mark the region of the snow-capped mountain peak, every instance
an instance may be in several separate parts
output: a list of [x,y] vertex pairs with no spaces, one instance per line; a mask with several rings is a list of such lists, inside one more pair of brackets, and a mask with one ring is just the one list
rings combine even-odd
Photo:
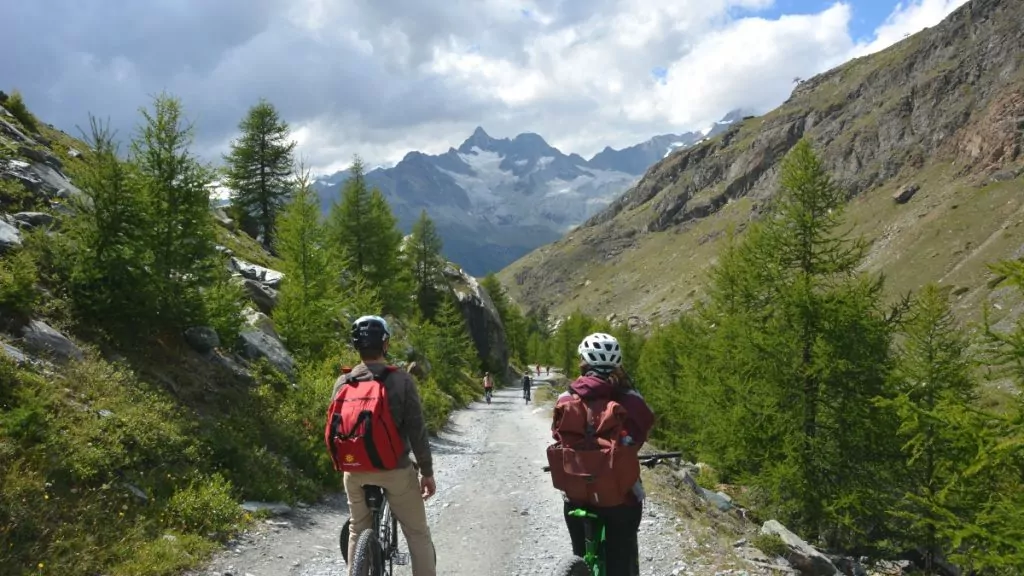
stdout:
[[[556,239],[609,204],[631,186],[652,165],[675,150],[690,146],[726,128],[720,121],[707,132],[662,135],[623,150],[607,147],[588,161],[577,154],[566,155],[535,133],[522,133],[512,138],[493,138],[480,126],[459,146],[437,156],[411,151],[394,167],[374,169],[366,174],[367,183],[384,191],[403,230],[409,230],[424,208],[435,222],[445,244],[445,254],[477,276],[501,268],[527,252]],[[320,193],[325,211],[339,195],[340,185],[349,177],[346,171],[317,179],[314,185]]]

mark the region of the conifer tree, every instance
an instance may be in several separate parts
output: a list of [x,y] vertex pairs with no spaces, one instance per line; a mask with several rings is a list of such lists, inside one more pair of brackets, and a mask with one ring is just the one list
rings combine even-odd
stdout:
[[892,473],[890,463],[898,456],[893,417],[873,403],[875,397],[887,397],[890,328],[880,310],[881,280],[860,275],[856,270],[864,253],[864,243],[844,237],[839,230],[844,195],[829,176],[805,139],[788,152],[780,172],[780,190],[764,223],[748,232],[746,239],[724,254],[713,279],[706,321],[713,326],[710,361],[714,366],[705,386],[711,401],[721,404],[723,413],[714,422],[711,447],[738,473],[751,474],[772,498],[771,508],[784,522],[811,537],[825,536],[831,545],[861,543],[866,529],[883,521],[886,499],[867,495],[878,482]]
[[351,177],[342,185],[340,201],[333,203],[328,222],[328,233],[333,248],[346,263],[345,269],[350,277],[360,276],[379,293],[386,313],[401,314],[409,309],[411,279],[400,258],[403,236],[385,198],[379,190],[368,188],[362,162],[357,156],[350,170]]
[[442,299],[435,321],[424,320],[421,325],[420,345],[426,350],[426,355],[431,361],[433,368],[431,379],[436,382],[444,392],[461,401],[468,401],[467,390],[463,385],[467,375],[476,371],[478,363],[477,354],[469,335],[465,319],[460,310],[454,296],[449,293]]
[[57,254],[59,269],[67,271],[68,276],[66,284],[73,307],[83,323],[94,323],[125,337],[135,336],[152,316],[151,301],[155,297],[149,273],[152,262],[152,253],[149,249],[150,222],[146,196],[134,166],[119,159],[118,147],[108,126],[90,116],[90,133],[84,137],[92,150],[76,182],[83,192],[86,201],[74,201],[80,216],[69,220],[66,233],[68,241]]
[[338,342],[337,325],[342,298],[335,257],[329,251],[325,228],[321,220],[318,198],[311,186],[309,173],[301,169],[296,182],[296,190],[278,218],[276,238],[277,250],[281,257],[284,276],[277,306],[274,311],[274,319],[280,330],[282,337],[291,349],[308,357],[319,357],[327,347]]
[[251,108],[238,126],[242,133],[239,138],[231,143],[230,153],[225,156],[227,184],[235,193],[232,203],[242,215],[253,217],[262,236],[263,246],[270,250],[273,246],[273,230],[277,215],[293,188],[289,180],[293,170],[293,150],[297,142],[290,140],[289,125],[281,119],[275,107],[262,99]]
[[524,363],[530,362],[527,352],[529,335],[527,322],[521,311],[508,295],[507,291],[494,273],[490,273],[481,281],[481,285],[490,297],[502,321],[506,337],[506,343],[510,353],[510,357]]
[[894,408],[900,420],[899,435],[906,461],[900,477],[905,488],[904,497],[894,502],[893,515],[899,523],[899,537],[906,547],[919,546],[924,552],[926,574],[936,573],[936,554],[953,548],[950,518],[964,518],[977,502],[970,502],[970,494],[955,484],[969,466],[976,447],[976,431],[985,425],[972,406],[977,399],[977,390],[971,374],[971,362],[967,341],[956,324],[943,293],[934,285],[928,285],[921,292],[906,328],[894,374],[898,388],[898,396],[881,404]]
[[[978,450],[958,487],[981,496],[980,501],[966,518],[951,519],[954,551],[951,558],[963,566],[995,575],[1024,573],[1024,549],[1019,545],[1024,539],[1024,457],[1024,401],[1018,396],[1003,414],[987,414],[989,425],[978,433]],[[987,308],[984,319],[983,356],[989,366],[989,376],[994,379],[1010,378],[1018,388],[1024,388],[1024,320],[1016,319],[1008,330],[993,327]],[[1006,282],[1024,292],[1024,261],[1003,261],[991,266],[992,271],[1006,277]]]
[[446,290],[443,272],[445,260],[441,254],[443,244],[434,224],[424,209],[414,226],[404,248],[404,256],[406,263],[406,268],[412,270],[414,293],[420,314],[427,319],[434,318]]
[[152,273],[157,300],[155,304],[159,321],[163,326],[183,328],[202,319],[203,312],[200,288],[212,282],[214,272],[215,238],[209,200],[209,187],[213,180],[213,170],[198,159],[189,149],[193,141],[193,127],[186,119],[179,99],[163,94],[155,98],[152,111],[141,110],[144,122],[131,146],[131,160],[136,168],[151,211],[150,246],[153,254]]

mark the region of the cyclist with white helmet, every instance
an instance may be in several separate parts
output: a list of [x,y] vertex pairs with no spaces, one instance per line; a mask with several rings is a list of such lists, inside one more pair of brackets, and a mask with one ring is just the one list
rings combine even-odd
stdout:
[[[584,338],[578,347],[580,376],[570,384],[570,390],[559,396],[556,405],[567,403],[575,396],[585,401],[607,398],[615,401],[626,410],[626,442],[640,447],[646,440],[654,421],[654,414],[643,398],[633,387],[631,380],[622,367],[622,350],[616,338],[606,333],[593,333]],[[584,520],[568,514],[574,508],[585,508],[601,517],[605,525],[606,543],[605,556],[607,576],[630,576],[639,574],[638,553],[638,531],[642,517],[643,491],[638,480],[630,493],[625,496],[626,504],[604,507],[566,501],[563,515],[572,541],[573,554],[583,557],[585,550]]]

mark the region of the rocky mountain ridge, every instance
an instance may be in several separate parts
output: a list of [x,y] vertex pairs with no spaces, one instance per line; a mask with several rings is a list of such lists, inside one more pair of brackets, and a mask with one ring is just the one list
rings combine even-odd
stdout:
[[[577,154],[566,154],[548,144],[539,134],[523,133],[511,138],[493,138],[480,126],[458,147],[436,156],[411,151],[394,167],[369,170],[366,181],[382,190],[392,206],[402,228],[408,231],[424,208],[435,222],[445,244],[445,255],[478,277],[500,268],[545,242],[552,242],[606,206],[630,186],[652,164],[679,149],[684,149],[723,131],[743,114],[738,110],[701,131],[682,134],[665,134],[622,150],[606,148],[588,161]],[[317,179],[315,186],[321,196],[323,209],[327,212],[349,174],[347,170]]]
[[[864,269],[885,272],[893,294],[912,290],[931,280],[949,284],[961,310],[971,316],[990,294],[986,263],[1015,254],[1024,239],[1020,195],[1024,120],[1024,3],[1019,0],[972,0],[935,27],[920,32],[879,53],[856,59],[799,84],[785,103],[768,114],[734,124],[718,136],[654,164],[632,189],[564,238],[517,261],[498,275],[524,306],[546,305],[563,314],[578,307],[592,314],[640,315],[653,321],[667,321],[698,299],[706,271],[730,232],[741,232],[775,193],[778,162],[801,137],[808,136],[838,183],[849,193],[848,222],[854,232],[874,242]],[[996,298],[1009,297],[998,289]]]

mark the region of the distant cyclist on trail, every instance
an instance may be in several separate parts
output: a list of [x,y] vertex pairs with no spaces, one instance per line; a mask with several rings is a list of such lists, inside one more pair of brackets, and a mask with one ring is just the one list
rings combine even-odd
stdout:
[[[372,525],[371,512],[366,504],[362,485],[382,487],[393,514],[400,524],[408,546],[414,576],[436,576],[436,558],[423,502],[436,492],[428,434],[417,387],[411,376],[402,369],[387,364],[385,358],[391,335],[387,322],[379,316],[362,316],[351,325],[351,342],[363,361],[350,370],[346,369],[336,382],[328,415],[326,438],[336,469],[344,471],[343,480],[351,515],[347,558],[354,559],[358,536]],[[409,457],[410,452],[415,455],[420,474]],[[375,410],[369,421],[363,421],[363,415]],[[352,431],[362,427],[366,432],[356,435]],[[400,440],[392,444],[392,435]]]
[[[632,382],[622,367],[622,351],[619,343],[611,334],[595,333],[585,337],[578,347],[581,374],[557,400],[552,428],[556,443],[547,450],[552,469],[552,481],[563,492],[565,500],[564,515],[575,555],[582,557],[585,552],[584,520],[568,515],[573,508],[583,508],[597,515],[603,520],[606,530],[605,556],[607,576],[635,576],[639,574],[638,532],[641,521],[644,493],[640,480],[638,452],[646,440],[654,421],[654,415],[642,396],[633,389]],[[563,459],[563,453],[574,453],[584,457]],[[566,461],[585,470],[564,468]],[[584,480],[586,471],[596,481]]]
[[526,401],[529,402],[531,398],[531,391],[532,381],[529,375],[528,371],[523,373],[522,382],[523,394]]
[[493,391],[494,384],[491,376],[489,372],[485,372],[483,380],[483,385],[485,396],[489,398]]

